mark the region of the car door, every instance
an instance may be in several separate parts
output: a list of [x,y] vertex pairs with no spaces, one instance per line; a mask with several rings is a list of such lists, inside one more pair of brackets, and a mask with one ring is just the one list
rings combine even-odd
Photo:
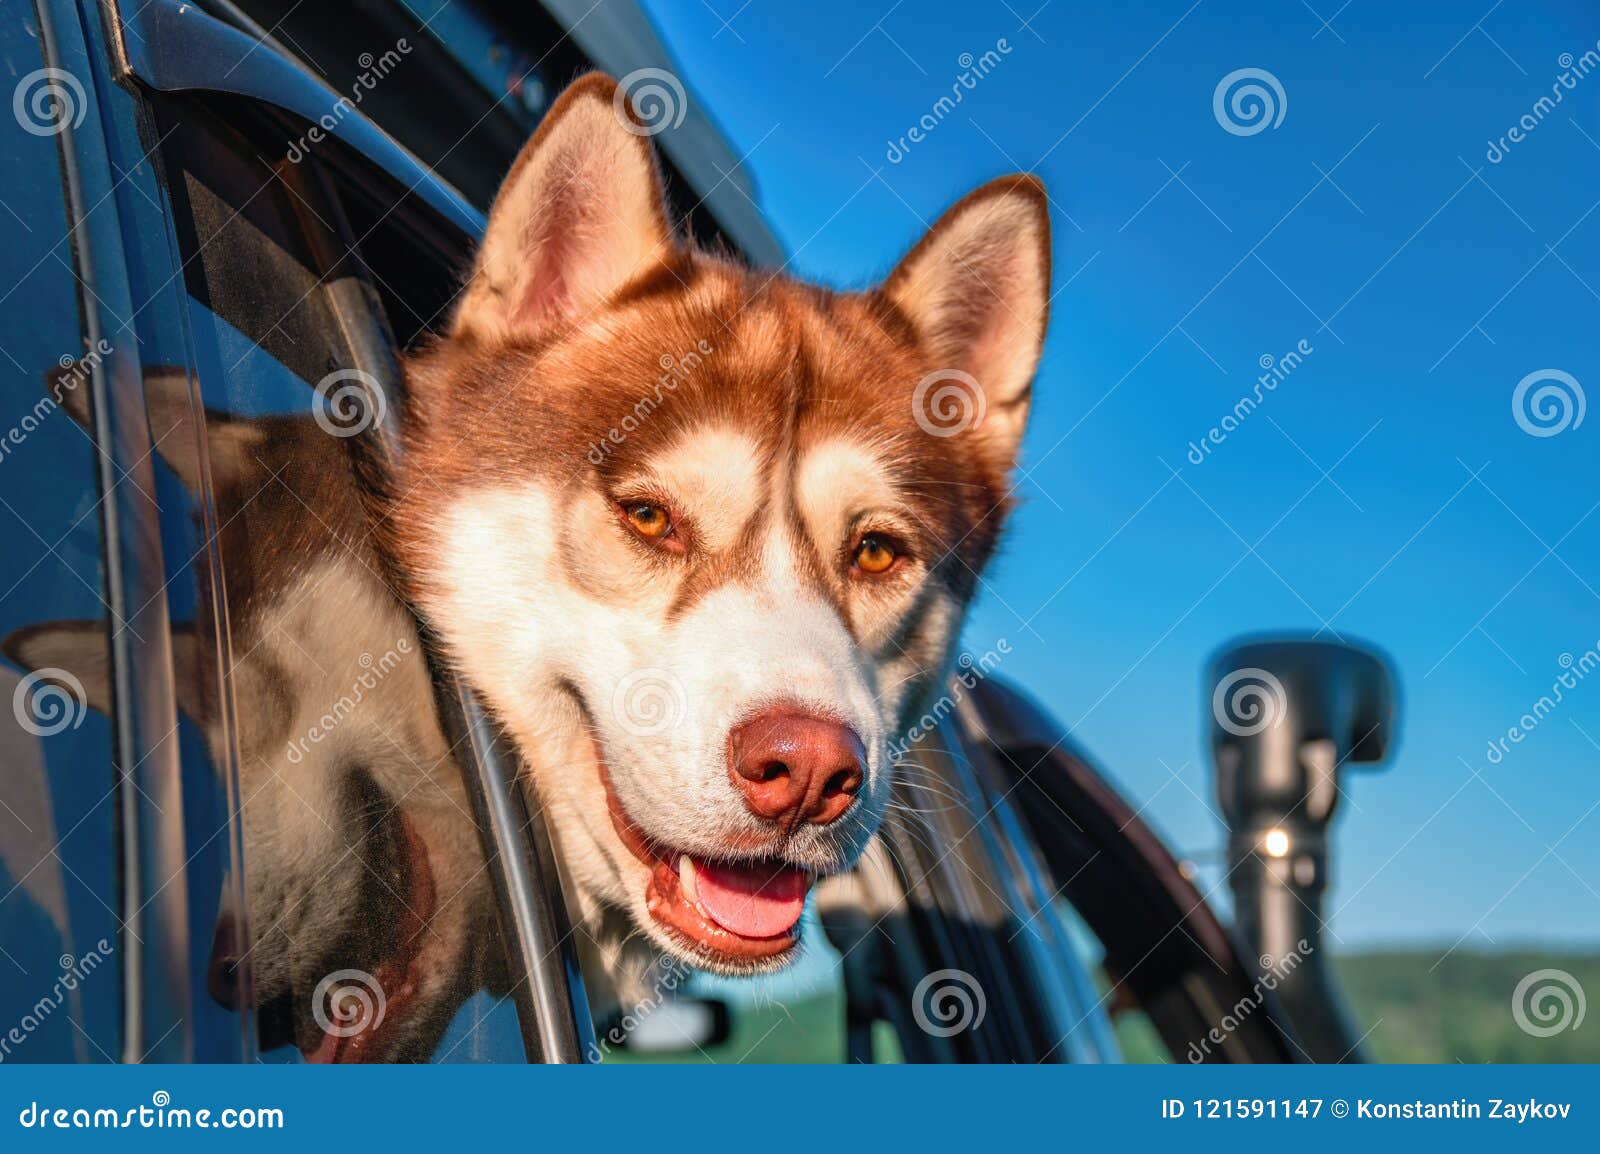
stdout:
[[[498,932],[503,892],[531,908],[529,878],[496,888],[512,854],[484,856],[476,800],[465,797],[459,764],[478,747],[477,729],[446,742],[433,710],[437,683],[411,618],[373,558],[335,388],[392,359],[387,314],[342,210],[346,191],[390,230],[422,229],[400,205],[409,193],[389,175],[368,184],[360,154],[339,177],[284,156],[300,125],[265,104],[161,96],[125,68],[126,26],[99,24],[107,8],[41,3],[37,22],[15,30],[14,65],[34,64],[47,91],[6,144],[7,192],[17,187],[14,285],[40,310],[36,322],[6,326],[20,354],[6,390],[19,411],[13,450],[33,442],[47,469],[12,468],[17,516],[38,531],[39,557],[19,550],[4,622],[17,710],[16,761],[31,771],[8,776],[3,942],[46,946],[66,981],[50,983],[37,951],[9,950],[19,974],[40,984],[21,1032],[37,1057],[518,1060],[540,1049],[558,1014],[534,1011],[528,981],[512,982]],[[414,243],[391,245],[394,280],[448,295],[453,270],[438,261],[424,276]],[[96,969],[114,952],[120,980],[80,981],[78,940],[105,944],[81,968]],[[56,466],[83,457],[81,475]]]
[[12,710],[0,844],[6,878],[0,913],[8,957],[20,981],[4,986],[23,1011],[5,1040],[33,1058],[140,1061],[190,1058],[197,1054],[189,997],[189,878],[185,850],[185,810],[173,708],[171,645],[149,434],[140,399],[134,296],[124,256],[118,164],[98,57],[75,4],[43,0],[4,28],[6,58],[16,75],[13,124],[4,125],[8,241],[6,394],[14,409],[3,488],[15,528],[0,610]]
[[0,119],[0,285],[0,303],[8,319],[0,345],[0,508],[10,546],[0,553],[0,688],[6,707],[0,714],[0,957],[6,1033],[0,1036],[0,1054],[8,1061],[108,1061],[120,1050],[122,999],[115,829],[117,784],[112,770],[112,718],[87,708],[87,688],[78,676],[46,661],[35,667],[20,659],[40,623],[62,618],[83,619],[109,638],[110,616],[105,600],[105,541],[93,439],[62,410],[63,404],[88,393],[92,360],[105,352],[84,344],[57,117],[49,107],[51,85],[70,95],[66,74],[52,74],[36,22],[9,19],[0,24],[0,53],[19,80],[24,116]]

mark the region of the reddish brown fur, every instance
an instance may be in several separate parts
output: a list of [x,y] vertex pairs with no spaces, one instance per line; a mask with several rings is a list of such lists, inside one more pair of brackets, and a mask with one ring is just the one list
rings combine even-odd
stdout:
[[[486,335],[459,315],[451,337],[408,359],[405,467],[391,529],[401,568],[422,581],[425,566],[403,564],[426,554],[429,521],[449,500],[476,485],[530,474],[563,489],[591,484],[606,490],[693,425],[717,421],[756,437],[771,467],[794,462],[812,443],[846,434],[881,447],[919,520],[911,545],[960,601],[968,600],[1009,508],[1010,449],[996,454],[983,436],[932,437],[918,427],[908,400],[916,381],[958,361],[965,344],[982,336],[959,325],[924,334],[892,299],[907,269],[960,213],[1003,197],[1022,198],[1038,216],[1039,263],[1048,284],[1048,212],[1043,188],[1034,177],[1016,174],[975,190],[928,233],[880,290],[835,294],[779,274],[751,271],[670,240],[659,258],[594,308],[565,323],[520,326],[510,335]],[[569,87],[514,165],[495,208],[497,214],[564,114],[588,100],[613,101],[615,83],[594,73]],[[691,551],[677,608],[738,573],[740,550],[717,560]],[[661,396],[659,357],[686,355],[704,340],[716,350],[686,381]],[[591,447],[648,396],[662,402],[620,445],[607,446],[598,466],[590,458]],[[646,140],[633,138],[654,188],[650,209],[663,238],[669,237],[656,160]],[[814,557],[812,582],[843,606],[836,557]],[[547,234],[572,223],[559,215],[543,225]],[[1027,390],[997,403],[1026,407]],[[969,291],[991,292],[977,277]]]
[[[406,457],[395,520],[402,557],[425,545],[417,539],[435,505],[487,481],[530,475],[563,486],[613,484],[696,424],[726,423],[756,437],[771,463],[790,462],[813,443],[847,434],[883,446],[899,487],[910,496],[920,522],[913,548],[963,601],[992,550],[1007,507],[1006,461],[992,460],[978,437],[933,438],[917,427],[909,401],[911,386],[942,364],[881,293],[836,294],[695,253],[683,253],[671,273],[659,271],[633,286],[591,321],[614,322],[623,339],[604,339],[576,324],[546,339],[444,340],[409,361]],[[681,356],[704,339],[716,350],[597,466],[589,457],[592,445],[655,391],[661,355]],[[706,588],[709,575],[694,574],[696,562],[731,576],[730,562],[696,557],[691,546],[685,594]],[[814,566],[814,581],[826,589],[839,567],[830,556]]]

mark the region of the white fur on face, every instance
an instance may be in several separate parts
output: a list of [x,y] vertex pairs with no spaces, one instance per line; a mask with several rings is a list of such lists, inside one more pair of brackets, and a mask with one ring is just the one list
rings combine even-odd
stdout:
[[692,517],[698,539],[708,552],[719,553],[733,545],[744,526],[757,513],[766,497],[761,457],[756,446],[748,437],[729,429],[715,427],[681,439],[649,462],[642,477],[671,495],[677,504]]
[[730,840],[748,845],[772,834],[771,826],[750,814],[728,777],[728,737],[736,726],[768,707],[784,706],[840,720],[854,729],[868,751],[865,788],[847,817],[826,830],[804,827],[782,848],[788,858],[824,873],[849,864],[881,814],[887,732],[874,698],[874,678],[834,608],[797,580],[793,544],[781,529],[773,529],[764,541],[761,569],[753,581],[726,584],[705,596],[682,619],[656,631],[628,669],[594,669],[589,672],[606,705],[596,712],[616,790],[631,816],[670,846],[725,857]]
[[[914,608],[950,629],[955,609],[914,579],[872,596],[859,643],[832,601],[803,578],[806,553],[836,566],[862,516],[903,524],[907,517],[885,467],[868,445],[834,440],[807,451],[793,477],[772,478],[757,443],[739,431],[717,426],[686,433],[622,483],[662,494],[694,529],[696,550],[760,549],[759,557],[741,559],[740,576],[704,593],[683,613],[671,615],[678,580],[626,538],[610,497],[585,483],[560,491],[536,478],[471,491],[452,502],[437,524],[433,554],[440,562],[423,603],[467,678],[487,699],[533,766],[586,920],[622,904],[659,943],[673,949],[644,907],[645,869],[614,834],[595,756],[597,746],[614,790],[633,821],[661,846],[711,858],[765,847],[821,874],[850,866],[880,822],[889,787],[888,749],[895,720],[923,664],[887,650],[897,621]],[[805,826],[787,838],[751,813],[729,779],[729,734],[743,721],[774,705],[836,718],[855,730],[868,753],[863,789],[847,816],[827,827]],[[768,515],[791,496],[773,489],[792,489],[808,540],[795,540],[788,518]]]

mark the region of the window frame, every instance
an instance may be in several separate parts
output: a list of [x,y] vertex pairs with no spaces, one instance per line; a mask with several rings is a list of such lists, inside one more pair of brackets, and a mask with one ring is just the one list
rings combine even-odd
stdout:
[[[461,754],[467,791],[479,828],[506,948],[505,958],[527,1061],[584,1063],[593,1034],[565,903],[540,808],[508,743],[497,733],[471,690],[447,673],[434,641],[419,624],[447,742]],[[109,0],[123,80],[161,92],[216,92],[247,98],[268,108],[315,120],[338,96],[302,68],[198,7],[169,0],[148,0],[132,6]],[[351,111],[330,134],[345,151],[329,165],[345,180],[363,183],[367,192],[397,200],[393,211],[406,214],[434,244],[469,253],[484,228],[484,216],[361,114]],[[386,389],[398,389],[392,349],[379,334],[365,333],[354,343],[356,366]],[[399,406],[388,406],[385,423],[373,431],[371,448],[381,457],[398,452]]]
[[119,949],[122,1001],[119,1059],[128,1062],[189,1060],[194,1052],[189,964],[188,891],[175,697],[150,433],[144,410],[137,340],[125,332],[135,314],[117,195],[120,184],[107,138],[114,115],[102,97],[100,60],[85,31],[78,0],[36,0],[44,63],[79,79],[83,97],[82,116],[57,124],[57,135],[84,341],[95,349],[112,333],[111,353],[90,362],[87,384],[100,499],[106,603],[117,626],[111,630],[112,760],[116,781]]

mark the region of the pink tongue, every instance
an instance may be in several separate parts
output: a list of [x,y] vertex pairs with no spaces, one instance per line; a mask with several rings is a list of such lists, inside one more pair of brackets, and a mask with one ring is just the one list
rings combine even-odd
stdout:
[[801,918],[810,881],[804,871],[783,865],[742,865],[702,863],[697,858],[695,882],[700,904],[716,923],[730,932],[749,938],[777,937],[790,931]]

